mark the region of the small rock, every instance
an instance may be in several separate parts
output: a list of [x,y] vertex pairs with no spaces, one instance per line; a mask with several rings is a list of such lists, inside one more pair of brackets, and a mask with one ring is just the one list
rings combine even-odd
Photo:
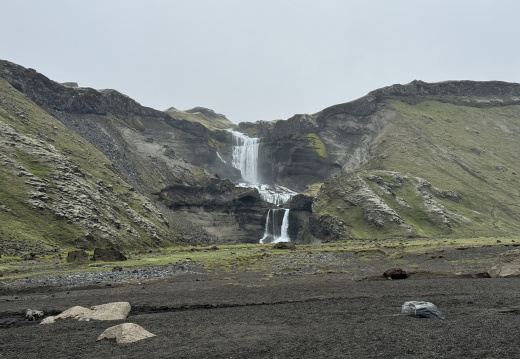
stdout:
[[115,340],[119,344],[136,342],[144,339],[156,336],[138,325],[133,323],[126,323],[111,327],[105,330],[97,339],[97,341],[104,340],[102,339]]
[[112,268],[112,272],[115,272],[122,271],[123,268],[120,266],[116,266]]
[[104,249],[100,248],[95,248],[93,258],[96,262],[97,260],[108,261],[124,261],[128,259],[122,254],[122,253],[117,250],[113,248],[108,248]]
[[20,257],[24,260],[32,260],[36,259],[36,255],[33,253],[28,253],[23,255]]
[[419,318],[425,318],[444,319],[443,315],[434,304],[430,302],[416,301],[408,301],[403,304],[402,307],[401,313]]
[[39,310],[27,309],[25,312],[25,319],[29,321],[33,321],[41,319],[44,317],[44,312]]
[[273,248],[276,249],[284,249],[295,250],[296,248],[295,244],[291,242],[279,242],[275,244]]
[[384,277],[392,279],[406,279],[407,277],[407,272],[400,268],[392,268],[387,270],[383,273],[383,275]]
[[78,262],[87,261],[89,260],[89,256],[88,253],[83,250],[76,250],[78,251],[74,251],[68,252],[67,257],[67,262]]

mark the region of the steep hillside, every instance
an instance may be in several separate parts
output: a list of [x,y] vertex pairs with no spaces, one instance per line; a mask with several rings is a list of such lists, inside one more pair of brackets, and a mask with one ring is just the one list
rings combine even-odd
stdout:
[[91,144],[46,113],[7,83],[4,79],[0,78],[0,237],[3,254],[13,254],[20,250],[30,250],[38,252],[67,247],[90,248],[95,245],[114,246],[119,248],[164,246],[178,241],[179,235],[169,229],[164,217],[147,198],[141,195],[119,176],[111,162]]
[[315,196],[312,216],[295,214],[290,229],[294,239],[305,241],[321,240],[328,241],[349,238],[362,238],[466,236],[502,236],[520,233],[520,210],[517,205],[519,193],[518,184],[520,141],[520,84],[496,82],[451,81],[431,84],[419,81],[403,85],[395,85],[376,90],[355,101],[330,107],[312,115],[296,115],[286,121],[271,123],[242,123],[238,126],[241,131],[262,137],[261,150],[262,175],[264,179]]
[[[383,103],[396,119],[369,145],[367,159],[359,167],[325,181],[313,204],[315,213],[332,217],[325,217],[340,237],[373,238],[412,236],[438,237],[443,236],[502,236],[520,233],[520,195],[518,174],[520,170],[520,107],[514,99],[496,104],[471,103],[467,97],[460,101],[440,102],[438,98],[425,96],[410,103],[406,103],[409,98],[386,99]],[[320,235],[320,220],[315,216],[316,234]]]
[[[195,244],[204,243],[254,241],[261,237],[267,208],[256,192],[242,188],[235,188],[229,180],[221,180],[216,173],[228,178],[239,178],[239,172],[230,165],[231,135],[226,131],[210,130],[201,124],[172,117],[163,112],[144,107],[117,91],[63,86],[32,70],[0,60],[0,118],[3,160],[11,165],[2,167],[0,198],[2,222],[0,237],[3,243],[24,241],[37,242],[46,246],[67,246],[91,248],[97,245],[113,245],[120,248],[156,246],[165,246],[179,242]],[[245,202],[252,204],[247,211],[242,210]]]

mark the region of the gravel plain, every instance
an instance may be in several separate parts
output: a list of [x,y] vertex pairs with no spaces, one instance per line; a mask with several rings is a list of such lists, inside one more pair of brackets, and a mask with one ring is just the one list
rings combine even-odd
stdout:
[[[146,358],[472,358],[516,358],[520,356],[517,340],[520,323],[520,278],[500,279],[484,278],[480,275],[487,265],[486,261],[468,265],[471,256],[487,256],[504,248],[444,251],[445,260],[429,260],[405,280],[386,280],[377,274],[388,264],[383,261],[366,259],[350,260],[343,268],[364,268],[357,276],[351,271],[309,271],[301,270],[263,272],[241,271],[223,273],[206,271],[195,264],[158,266],[150,269],[148,273],[136,271],[104,272],[109,278],[84,275],[74,286],[36,283],[26,287],[3,280],[0,290],[0,358]],[[62,321],[48,326],[23,320],[22,313],[27,308],[42,310],[50,316],[76,305],[87,307],[115,301],[129,301],[133,309],[126,321],[106,322],[86,322]],[[97,342],[96,338],[107,328],[123,322],[136,323],[157,336],[136,343],[123,345],[108,341]],[[431,301],[444,313],[446,320],[421,319],[400,315],[402,303],[410,300]],[[455,267],[451,258],[463,258]],[[337,269],[337,258],[321,256],[330,259]],[[434,270],[426,270],[429,262]]]

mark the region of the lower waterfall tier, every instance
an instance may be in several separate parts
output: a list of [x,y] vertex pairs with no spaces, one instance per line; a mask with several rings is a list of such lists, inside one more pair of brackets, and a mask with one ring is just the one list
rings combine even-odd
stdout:
[[289,225],[289,209],[271,209],[268,213],[266,220],[264,236],[260,241],[260,243],[271,243],[286,242],[290,242],[288,231]]

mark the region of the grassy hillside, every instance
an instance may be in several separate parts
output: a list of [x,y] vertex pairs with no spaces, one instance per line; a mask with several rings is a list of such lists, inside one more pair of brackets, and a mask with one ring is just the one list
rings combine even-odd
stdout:
[[157,246],[158,242],[175,243],[175,234],[170,232],[158,212],[149,203],[147,199],[131,189],[114,170],[110,161],[88,142],[34,104],[0,77],[0,250],[4,253],[15,253],[17,249],[46,250],[56,247],[64,248],[87,247],[94,245],[112,245],[118,247],[137,247]]
[[429,100],[413,105],[387,99],[387,107],[398,112],[397,120],[377,140],[373,147],[371,160],[353,174],[345,175],[327,181],[319,193],[314,207],[317,212],[334,216],[345,223],[347,237],[362,238],[380,238],[396,236],[453,237],[498,236],[516,235],[520,233],[520,178],[520,106],[510,106],[482,108],[461,106]]

